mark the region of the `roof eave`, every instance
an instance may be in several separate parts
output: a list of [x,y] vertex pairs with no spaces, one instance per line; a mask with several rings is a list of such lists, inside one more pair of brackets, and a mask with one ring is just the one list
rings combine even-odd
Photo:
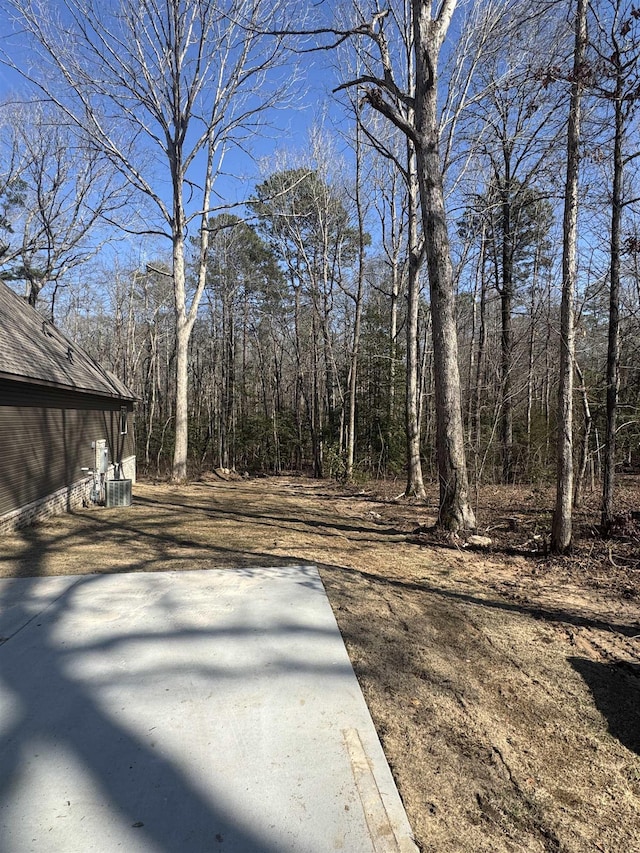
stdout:
[[125,395],[115,390],[111,393],[94,388],[88,388],[51,381],[5,372],[0,369],[0,379],[21,384],[52,388],[59,390],[69,391],[84,395],[88,395],[108,399],[120,400],[133,403],[138,401],[138,398],[132,395]]

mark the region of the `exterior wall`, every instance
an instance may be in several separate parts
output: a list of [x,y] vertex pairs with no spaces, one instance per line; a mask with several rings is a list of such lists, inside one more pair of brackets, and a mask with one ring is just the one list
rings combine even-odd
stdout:
[[[15,529],[27,526],[56,515],[86,506],[91,502],[92,483],[92,477],[89,476],[25,506],[0,516],[0,535]],[[136,481],[136,457],[132,456],[122,462],[122,474],[125,479],[131,479],[134,485]],[[105,479],[115,479],[116,473],[116,466],[110,465]]]
[[[122,460],[122,477],[126,479],[132,479],[132,484],[136,484],[136,456],[131,456]],[[110,468],[109,478],[111,479],[115,478],[115,468],[112,473]]]
[[[131,418],[129,414],[127,434],[121,435],[121,401],[5,380],[0,382],[0,526],[20,508],[28,508],[27,515],[40,502],[52,501],[60,510],[69,509],[82,503],[86,478],[81,468],[93,468],[95,464],[95,450],[91,444],[106,439],[110,462],[126,461],[128,471],[135,467],[135,454]],[[133,406],[130,402],[127,407],[130,412]]]
[[76,509],[89,503],[91,488],[91,478],[84,478],[71,486],[63,488],[40,500],[36,501],[7,514],[0,516],[0,534],[7,533],[17,528],[24,527],[58,514]]

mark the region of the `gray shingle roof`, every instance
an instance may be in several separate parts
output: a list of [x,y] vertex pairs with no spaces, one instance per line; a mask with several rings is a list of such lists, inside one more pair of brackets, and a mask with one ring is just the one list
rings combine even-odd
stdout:
[[73,389],[79,392],[119,398],[125,400],[135,400],[134,395],[118,378],[98,365],[82,348],[73,343],[23,299],[15,294],[4,282],[0,281],[0,378]]

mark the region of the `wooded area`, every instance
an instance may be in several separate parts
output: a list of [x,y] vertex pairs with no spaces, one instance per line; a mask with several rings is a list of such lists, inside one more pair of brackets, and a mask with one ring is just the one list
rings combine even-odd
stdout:
[[[473,529],[478,513],[475,487],[485,483],[559,482],[552,545],[559,552],[571,547],[571,514],[586,489],[602,491],[602,529],[608,533],[615,517],[615,471],[640,471],[640,243],[637,187],[640,11],[628,0],[430,2],[411,0],[364,7],[358,2],[310,5],[243,0],[34,2],[3,0],[2,7],[16,28],[1,48],[6,67],[21,71],[0,112],[1,274],[131,388],[139,399],[136,435],[140,471],[177,480],[216,467],[251,473],[297,471],[338,478],[396,477],[420,500],[426,478],[440,483],[440,524],[450,529]],[[280,137],[280,148],[254,165],[249,189],[239,203],[228,189],[227,161],[278,124],[278,108],[304,105],[304,70],[310,59],[340,68],[328,99],[339,120],[311,123],[306,139]]]

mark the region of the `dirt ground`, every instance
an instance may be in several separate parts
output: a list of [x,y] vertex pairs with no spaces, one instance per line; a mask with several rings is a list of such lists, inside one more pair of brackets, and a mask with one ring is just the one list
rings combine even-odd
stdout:
[[0,577],[309,563],[317,564],[401,794],[420,849],[440,853],[548,851],[567,853],[640,853],[640,477],[623,479],[620,491],[620,522],[614,539],[603,543],[596,535],[595,497],[576,518],[576,548],[571,558],[551,560],[545,553],[553,495],[545,489],[486,488],[479,497],[480,532],[492,538],[491,546],[479,550],[462,540],[434,534],[435,495],[426,507],[397,497],[402,484],[352,488],[301,478],[229,480],[213,475],[188,486],[138,483],[132,508],[123,509],[90,508],[20,531],[0,541]]

